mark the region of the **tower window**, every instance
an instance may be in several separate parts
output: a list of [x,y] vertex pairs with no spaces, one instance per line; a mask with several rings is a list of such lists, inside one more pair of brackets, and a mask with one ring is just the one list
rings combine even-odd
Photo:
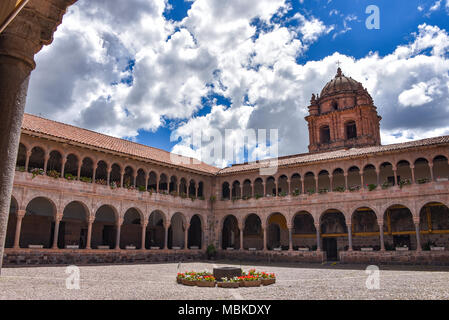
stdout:
[[329,143],[330,141],[330,130],[329,126],[324,126],[320,128],[320,139],[321,143]]
[[337,101],[333,101],[331,107],[333,108],[330,110],[334,111],[338,110],[338,103]]
[[355,121],[351,121],[346,123],[346,135],[347,139],[352,139],[357,138],[357,132],[356,125]]

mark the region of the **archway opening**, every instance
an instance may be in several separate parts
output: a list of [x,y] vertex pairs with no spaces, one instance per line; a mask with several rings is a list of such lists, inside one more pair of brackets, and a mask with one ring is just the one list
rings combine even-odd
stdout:
[[98,248],[98,246],[107,246],[110,248],[115,248],[116,243],[117,227],[116,211],[112,207],[108,205],[102,205],[97,211],[95,215],[95,219],[92,228],[91,244],[92,248]]
[[348,232],[346,223],[345,218],[342,212],[334,209],[331,209],[324,212],[321,217],[320,221],[320,225],[323,251],[326,252],[327,260],[339,260],[339,251],[343,251],[348,249]]
[[240,241],[238,222],[236,217],[232,215],[228,215],[225,219],[223,223],[222,234],[222,249],[232,248],[237,249],[241,248],[240,247]]
[[55,177],[59,177],[61,176],[62,164],[62,158],[61,153],[55,150],[51,152],[50,153],[49,158],[47,164],[47,175],[49,175]]
[[267,239],[267,250],[289,250],[289,232],[286,220],[284,216],[280,213],[275,213],[270,216],[268,220]]
[[153,211],[149,218],[147,227],[146,232],[147,232],[146,237],[145,245],[148,250],[152,247],[163,249],[165,242],[165,229],[164,224],[165,218],[164,214],[160,211]]
[[179,213],[176,213],[172,216],[170,225],[169,229],[168,240],[168,248],[171,249],[183,249],[185,246],[185,232],[187,232],[185,224],[185,220],[182,214],[178,212]]
[[95,183],[98,184],[103,185],[107,185],[108,166],[106,162],[102,160],[101,160],[97,163],[97,167],[95,175]]
[[31,152],[30,159],[29,157],[28,171],[31,172],[35,169],[39,169],[43,170],[44,169],[45,157],[45,153],[43,149],[39,147],[34,147]]
[[434,248],[439,248],[439,250],[447,250],[449,247],[449,210],[447,206],[438,202],[430,202],[421,208],[420,213],[420,225],[422,249],[426,251],[431,250],[438,250]]
[[312,251],[317,250],[316,230],[313,217],[310,213],[305,211],[297,212],[294,217],[293,222],[292,244],[294,250],[307,250]]
[[434,176],[437,181],[448,181],[449,177],[449,169],[448,158],[444,156],[440,155],[440,156],[435,157],[433,161],[433,168]]
[[123,219],[123,223],[121,227],[120,242],[120,249],[126,249],[127,246],[132,247],[139,249],[141,248],[142,231],[141,216],[140,212],[136,208],[131,208],[126,211]]
[[18,168],[23,171],[25,171],[26,162],[27,154],[27,150],[25,146],[21,143],[20,142],[19,146],[16,163],[16,168]]
[[121,167],[117,164],[114,163],[111,168],[110,177],[110,183],[111,187],[113,187],[117,188],[121,187]]
[[53,243],[54,228],[55,226],[54,219],[56,212],[54,204],[46,198],[42,197],[38,197],[30,201],[26,208],[26,212],[22,221],[20,241],[20,247],[25,248],[29,247],[31,245],[40,245],[44,248],[51,248]]
[[243,234],[243,248],[247,249],[262,250],[264,245],[263,242],[263,233],[262,224],[261,220],[257,214],[250,214],[245,220]]
[[79,164],[78,158],[77,156],[73,154],[68,154],[66,162],[64,168],[64,178],[72,180],[77,179],[78,170]]
[[380,242],[379,226],[377,221],[377,217],[374,211],[367,207],[361,207],[356,210],[353,214],[351,227],[352,234],[353,250],[359,251],[364,250],[369,250],[378,251],[381,249]]
[[415,175],[415,179],[418,184],[421,184],[426,183],[431,181],[431,175],[429,163],[427,159],[423,158],[420,158],[415,161],[414,167]]
[[188,232],[188,247],[192,249],[201,249],[202,247],[202,225],[200,217],[197,215],[195,215],[191,218],[190,225]]
[[388,208],[384,214],[384,221],[386,222],[384,226],[384,234],[385,250],[394,250],[397,248],[407,248],[411,250],[416,250],[416,233],[412,213],[407,207],[400,205],[393,205]]
[[61,220],[59,225],[58,240],[58,248],[63,249],[67,247],[78,246],[78,248],[83,249],[86,247],[87,241],[87,237],[88,227],[87,220],[89,215],[85,205],[77,201],[73,201],[64,208],[62,220]]

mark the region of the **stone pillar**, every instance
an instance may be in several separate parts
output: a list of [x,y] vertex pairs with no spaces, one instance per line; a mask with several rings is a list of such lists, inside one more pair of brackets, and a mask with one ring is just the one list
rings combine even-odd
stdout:
[[121,170],[120,175],[120,188],[123,188],[124,182],[124,170]]
[[333,192],[333,175],[329,175],[330,186],[329,189],[330,192]]
[[381,185],[380,178],[380,170],[376,170],[377,180],[377,185],[380,186]]
[[240,197],[243,198],[243,185],[244,184],[240,185]]
[[434,180],[435,182],[434,177],[433,166],[433,162],[431,162],[430,161],[429,166],[431,178],[432,183]]
[[366,187],[364,181],[364,174],[365,173],[361,172],[361,187],[362,189],[366,189]]
[[110,177],[112,169],[113,168],[108,168],[107,171],[107,185],[110,186]]
[[123,222],[123,221],[120,217],[117,223],[116,241],[115,249],[118,250],[120,249],[120,240],[121,226]]
[[287,179],[288,189],[288,195],[291,195],[291,180],[289,179]]
[[188,233],[190,226],[191,225],[187,223],[185,226],[184,239],[184,249],[187,250],[188,248]]
[[92,231],[92,227],[94,220],[93,218],[89,218],[88,223],[88,227],[86,249],[91,249],[91,241]]
[[137,172],[136,172],[133,177],[133,184],[136,189],[137,183]]
[[59,229],[60,221],[62,220],[63,214],[56,214],[55,221],[54,234],[53,238],[53,242],[52,249],[58,249],[58,245]]
[[279,192],[278,191],[278,181],[275,181],[275,197],[277,197]]
[[17,215],[16,228],[15,233],[14,244],[13,248],[15,249],[19,249],[20,247],[20,242],[21,228],[23,217],[25,216],[26,212],[25,210],[18,210]]
[[266,197],[267,193],[266,188],[266,184],[267,183],[263,182],[263,188],[264,192],[263,197]]
[[11,196],[22,123],[30,72],[35,68],[34,55],[41,50],[42,46],[51,43],[53,33],[61,22],[66,8],[76,0],[64,0],[60,1],[50,0],[44,4],[40,1],[30,1],[26,6],[0,35],[0,112],[1,116],[0,127],[0,148],[2,155],[0,163],[0,268],[3,260],[3,253],[10,207]]
[[319,177],[317,176],[315,176],[315,192],[318,193],[319,191]]
[[267,240],[268,233],[267,235],[268,231],[267,233],[268,226],[266,225],[264,225],[263,228],[263,250],[266,251],[267,251],[267,245],[268,239]]
[[384,230],[383,232],[384,227],[384,223],[383,221],[379,221],[379,229],[380,239],[380,243],[381,251],[385,251],[384,236]]
[[417,246],[417,251],[422,251],[421,243],[420,230],[420,226],[419,219],[418,221],[414,221],[416,234]]
[[348,174],[346,173],[344,173],[345,183],[345,190],[347,191],[349,190],[348,179]]
[[141,250],[145,250],[146,236],[147,223],[143,222],[142,223],[142,229],[141,246]]
[[244,225],[242,222],[240,225],[239,223],[240,239],[240,248],[239,246],[240,251],[243,251],[244,249],[244,237],[243,239],[244,231]]
[[64,155],[62,159],[61,172],[61,178],[64,178],[65,165],[67,161],[67,157],[65,156]]
[[316,232],[317,249],[318,252],[321,251],[321,239],[320,228],[320,224],[315,224]]
[[293,227],[295,227],[291,224],[287,225],[289,232],[289,249],[287,250],[292,251],[293,249],[293,230],[294,232]]
[[81,159],[78,163],[77,179],[78,180],[80,180],[81,170],[82,165],[82,161]]
[[170,223],[165,223],[164,226],[165,226],[164,241],[164,250],[167,250],[168,248],[168,232],[170,225]]
[[44,175],[47,175],[47,171],[48,161],[50,157],[51,156],[47,153],[46,152],[44,159],[44,166],[43,171],[44,169]]
[[352,251],[353,250],[352,237],[352,225],[350,224],[347,225],[348,231],[348,251]]
[[305,187],[304,178],[302,178],[301,181],[301,194],[304,194],[305,192]]
[[416,183],[415,178],[415,169],[414,165],[412,165],[410,166],[412,181],[410,181],[414,184]]
[[254,198],[255,196],[254,184],[252,182],[251,184],[251,197]]
[[397,169],[393,169],[394,177],[394,184],[396,187],[399,183],[398,182],[397,172]]
[[93,170],[92,183],[95,184],[96,175],[96,171],[98,167],[98,163],[95,163],[93,166]]

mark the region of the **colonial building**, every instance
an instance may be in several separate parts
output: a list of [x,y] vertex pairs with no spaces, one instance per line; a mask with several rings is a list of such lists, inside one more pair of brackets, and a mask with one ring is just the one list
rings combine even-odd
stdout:
[[380,145],[380,117],[370,95],[362,84],[346,76],[338,68],[337,75],[324,88],[320,95],[312,95],[307,118],[310,140],[309,153],[278,158],[278,172],[272,176],[262,176],[260,169],[268,165],[268,161],[241,164],[221,169],[187,158],[175,163],[168,152],[30,115],[24,117],[5,247],[4,264],[164,261],[203,258],[207,245],[214,244],[219,250],[219,256],[231,259],[254,260],[322,262],[328,260],[357,262],[449,264],[449,136],[391,145]]

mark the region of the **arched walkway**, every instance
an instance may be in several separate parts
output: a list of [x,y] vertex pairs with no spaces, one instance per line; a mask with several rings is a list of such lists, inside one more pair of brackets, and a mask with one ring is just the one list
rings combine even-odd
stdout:
[[141,215],[138,210],[134,208],[131,208],[126,211],[123,219],[123,223],[121,227],[120,242],[120,248],[125,250],[127,246],[134,247],[137,249],[141,249],[142,230],[141,219]]
[[320,232],[322,240],[322,249],[326,254],[327,260],[338,260],[339,258],[338,252],[346,250],[348,247],[348,232],[346,223],[345,218],[342,212],[334,209],[326,210],[321,216],[320,221]]
[[292,240],[293,250],[297,250],[299,249],[304,250],[308,249],[308,250],[312,251],[317,249],[317,243],[316,230],[313,217],[310,213],[305,211],[300,212],[296,213],[293,219],[293,223]]
[[98,246],[107,246],[111,249],[116,247],[117,235],[117,216],[116,212],[114,208],[108,205],[104,205],[98,209],[95,215],[95,219],[92,228],[91,245],[93,249],[98,248]]
[[261,220],[257,214],[251,214],[246,217],[244,224],[243,237],[243,248],[248,249],[253,248],[257,250],[262,250],[264,246],[262,223]]
[[411,250],[417,250],[417,243],[416,232],[411,211],[406,207],[402,205],[392,205],[384,212],[384,241],[386,250],[394,250],[399,247],[406,247]]
[[30,201],[27,206],[25,215],[22,221],[20,241],[20,247],[25,248],[29,247],[31,245],[41,245],[45,248],[51,248],[53,241],[53,236],[54,232],[56,208],[52,202],[46,198],[42,197],[38,197]]
[[64,209],[62,219],[59,224],[58,239],[58,248],[62,249],[67,247],[72,248],[76,248],[74,246],[78,246],[78,248],[82,249],[86,248],[87,242],[88,224],[88,220],[89,214],[84,204],[77,201],[73,201],[67,205]]
[[373,210],[367,207],[358,208],[353,214],[352,217],[351,231],[352,233],[352,249],[357,251],[364,250],[371,250],[378,251],[381,249],[379,227],[377,220],[377,216]]
[[178,212],[173,215],[171,219],[168,236],[168,249],[181,249],[185,248],[185,243],[187,230],[186,229],[184,216]]
[[164,214],[160,211],[153,211],[149,217],[148,223],[146,231],[146,235],[145,240],[146,238],[145,246],[147,249],[154,248],[159,247],[157,248],[163,249],[165,245],[165,228],[164,224],[165,218]]
[[203,235],[201,218],[197,215],[195,215],[191,218],[190,225],[188,232],[188,247],[192,249],[201,249],[202,247],[202,239]]
[[449,210],[447,206],[438,202],[433,202],[425,205],[420,211],[420,225],[422,249],[427,251],[432,249],[432,247],[444,247],[444,251],[449,249]]
[[228,215],[224,220],[223,222],[222,233],[222,249],[232,248],[236,249],[240,249],[240,231],[238,226],[238,222],[236,217],[232,215]]
[[284,216],[280,213],[272,213],[268,219],[267,224],[268,227],[267,232],[267,250],[289,250],[289,232],[286,220]]

